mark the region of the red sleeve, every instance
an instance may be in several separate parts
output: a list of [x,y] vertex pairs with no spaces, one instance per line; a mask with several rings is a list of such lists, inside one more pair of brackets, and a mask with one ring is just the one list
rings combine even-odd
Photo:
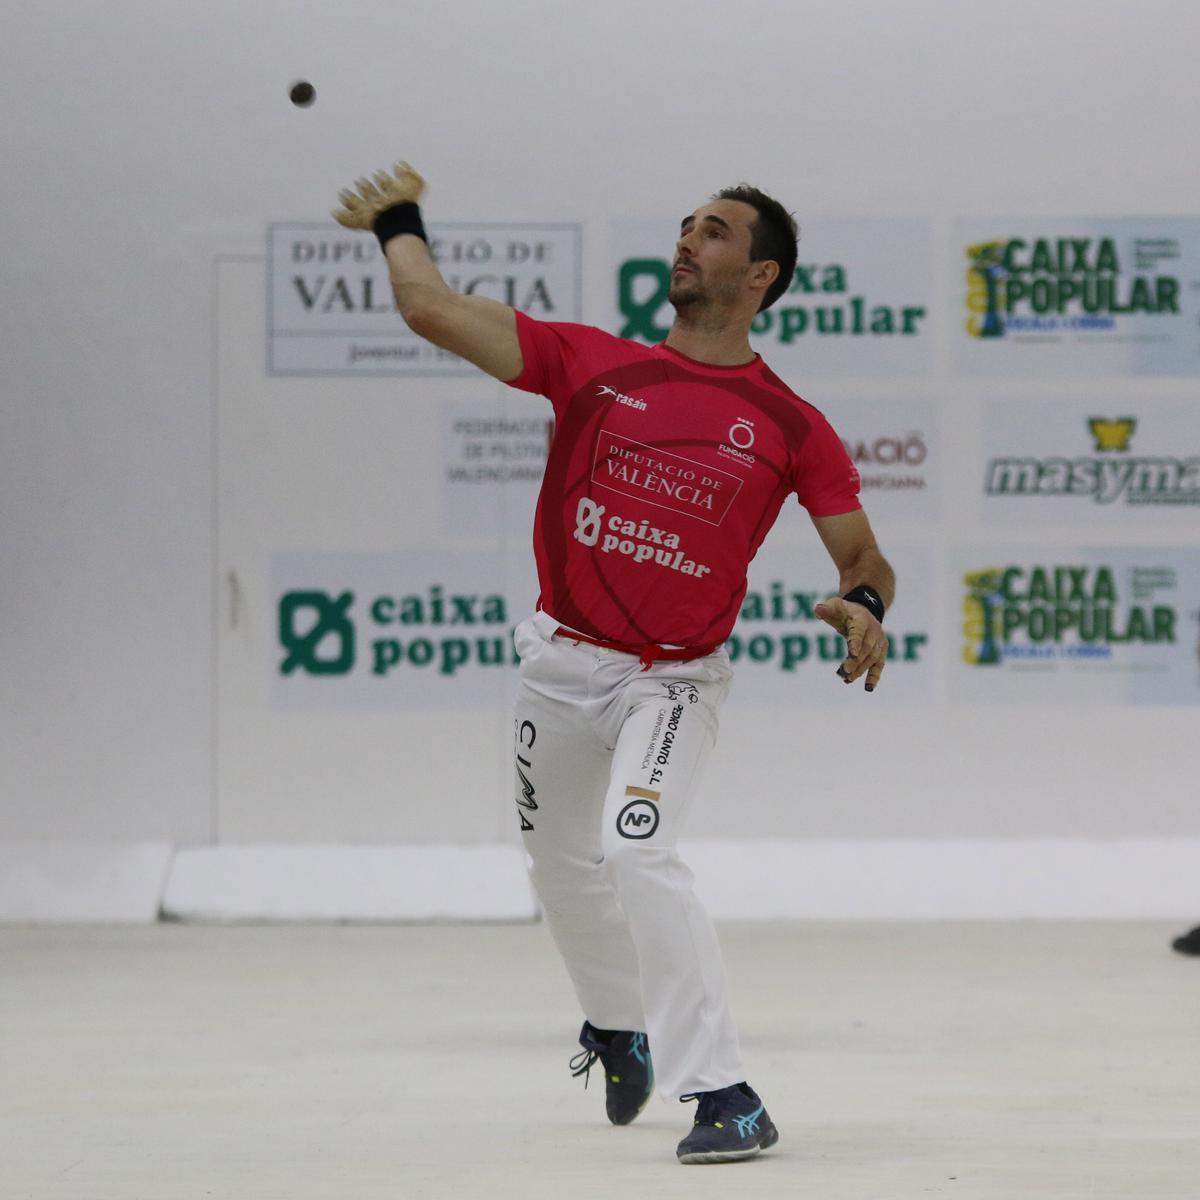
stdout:
[[813,517],[833,516],[859,509],[860,476],[841,440],[825,418],[815,410],[811,410],[810,429],[798,456],[793,477],[793,486],[799,501]]
[[616,338],[590,326],[568,323],[540,321],[516,311],[517,331],[523,359],[523,369],[520,375],[508,382],[508,386],[545,396],[553,401],[556,412],[568,403],[575,391],[597,372],[602,364],[596,360]]

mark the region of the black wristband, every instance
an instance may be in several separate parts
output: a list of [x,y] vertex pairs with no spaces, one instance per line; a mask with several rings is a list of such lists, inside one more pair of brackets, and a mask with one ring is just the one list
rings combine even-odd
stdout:
[[878,621],[882,622],[885,612],[885,607],[879,594],[872,586],[865,584],[860,584],[843,595],[844,600],[861,604],[873,613]]
[[387,243],[391,238],[401,234],[413,234],[428,244],[428,239],[422,220],[419,205],[414,202],[402,202],[386,209],[377,215],[373,223],[373,229],[379,240],[381,248],[385,248]]

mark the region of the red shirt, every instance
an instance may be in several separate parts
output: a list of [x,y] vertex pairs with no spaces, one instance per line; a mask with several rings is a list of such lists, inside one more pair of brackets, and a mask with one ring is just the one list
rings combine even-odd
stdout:
[[538,606],[577,631],[621,643],[709,646],[722,642],[732,630],[747,588],[747,567],[791,492],[816,518],[858,510],[859,477],[841,442],[822,414],[795,394],[756,357],[751,363],[729,368],[697,362],[663,345],[650,347],[582,325],[536,321],[519,312],[516,320],[525,369],[509,386],[546,396],[553,402],[556,426],[537,507],[534,544],[541,594]]

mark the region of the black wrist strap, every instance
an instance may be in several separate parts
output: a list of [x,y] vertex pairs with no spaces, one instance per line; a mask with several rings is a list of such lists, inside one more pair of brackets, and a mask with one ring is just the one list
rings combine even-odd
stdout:
[[865,607],[882,623],[885,612],[885,607],[879,594],[872,586],[865,584],[859,584],[841,597],[847,601],[859,603]]
[[391,238],[401,234],[413,234],[428,244],[428,240],[421,216],[419,205],[414,202],[402,202],[386,209],[377,215],[373,223],[373,229],[380,243],[384,249]]

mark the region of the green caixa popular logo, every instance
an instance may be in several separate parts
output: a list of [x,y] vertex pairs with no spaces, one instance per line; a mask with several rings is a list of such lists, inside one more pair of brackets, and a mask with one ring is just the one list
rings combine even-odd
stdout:
[[331,592],[306,587],[281,594],[278,604],[278,629],[281,652],[280,675],[348,676],[356,667],[358,632],[364,637],[364,675],[383,677],[402,667],[415,667],[448,677],[473,667],[512,667],[518,660],[513,646],[508,603],[503,595],[453,591],[441,584],[432,584],[424,592],[371,594],[355,612],[355,592],[348,589]]
[[298,670],[314,675],[344,675],[351,671],[355,662],[356,641],[354,624],[350,617],[350,610],[354,600],[354,592],[346,591],[334,596],[322,591],[307,590],[290,592],[282,596],[279,603],[279,638],[284,654],[280,664],[280,673],[286,676]]

